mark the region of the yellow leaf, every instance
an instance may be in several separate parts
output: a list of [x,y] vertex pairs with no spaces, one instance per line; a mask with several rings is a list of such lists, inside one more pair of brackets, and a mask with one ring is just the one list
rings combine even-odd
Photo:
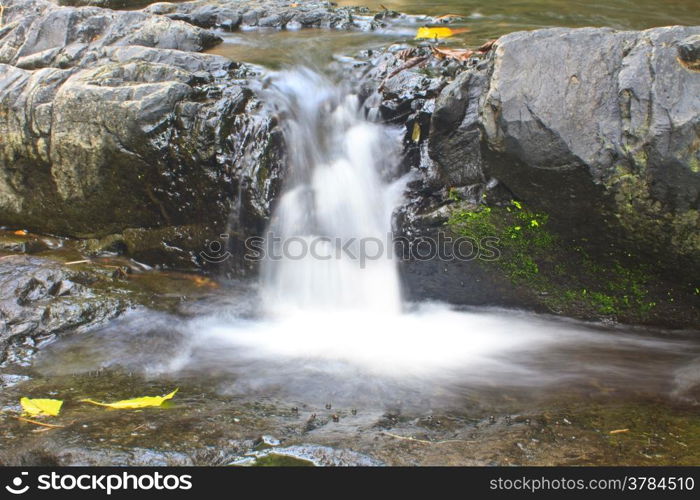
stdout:
[[412,134],[412,140],[415,142],[419,142],[421,137],[421,128],[419,123],[415,122],[413,127]]
[[31,416],[44,415],[56,416],[59,414],[63,401],[51,399],[32,399],[24,397],[19,401],[25,413]]
[[459,33],[470,31],[466,28],[458,28],[436,27],[421,27],[417,30],[416,39],[428,39],[447,38]]
[[164,396],[156,396],[152,397],[150,396],[126,400],[119,401],[112,403],[103,403],[88,399],[84,399],[80,401],[100,406],[116,409],[133,409],[149,407],[156,407],[161,405],[166,401],[174,397],[179,389],[175,389],[174,391]]

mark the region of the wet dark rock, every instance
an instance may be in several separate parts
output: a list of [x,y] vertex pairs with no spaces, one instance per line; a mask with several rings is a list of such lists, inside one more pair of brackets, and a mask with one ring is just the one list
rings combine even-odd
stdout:
[[381,81],[379,99],[368,97],[368,106],[379,111],[383,119],[405,125],[408,140],[415,121],[421,119],[421,145],[407,144],[408,165],[421,173],[422,182],[414,186],[421,198],[449,187],[461,190],[462,196],[480,204],[483,195],[497,185],[507,194],[551,215],[562,231],[585,235],[615,232],[615,239],[649,250],[671,249],[674,257],[697,262],[700,246],[697,238],[700,152],[697,139],[700,128],[700,102],[695,98],[700,81],[695,72],[689,71],[677,60],[694,61],[700,27],[670,27],[638,32],[620,32],[607,28],[565,29],[561,28],[509,34],[499,39],[494,49],[474,67],[464,64],[453,78],[446,70],[449,65],[429,59],[419,65],[402,69],[412,58],[429,56],[427,49],[392,49],[370,59],[366,77],[375,87]]
[[169,3],[165,2],[155,3],[145,8],[144,12],[166,16],[172,19],[181,20],[205,28],[215,28],[230,31],[241,29],[283,29],[296,30],[306,28],[317,28],[370,31],[380,28],[397,19],[419,22],[435,21],[435,19],[424,16],[410,16],[403,14],[387,15],[383,13],[373,16],[368,9],[360,7],[340,7],[330,2],[322,1],[313,1],[289,2],[284,0],[195,0],[188,2]]
[[[447,230],[446,224],[454,208],[477,210],[483,206],[502,207],[514,200],[548,217],[548,229],[571,248],[583,246],[603,267],[622,256],[633,265],[650,266],[659,272],[659,290],[647,299],[656,306],[669,289],[685,297],[685,312],[694,300],[686,271],[699,274],[700,250],[700,141],[700,79],[693,67],[700,27],[673,27],[626,33],[605,28],[553,29],[515,33],[502,37],[490,51],[467,63],[436,60],[427,48],[394,47],[364,55],[364,97],[369,116],[404,127],[404,171],[414,171],[406,205],[398,211],[396,221],[398,233],[414,239]],[[411,297],[431,297],[458,303],[516,305],[548,311],[546,290],[539,294],[530,283],[518,287],[497,270],[485,268],[478,261],[433,261],[401,263]],[[678,310],[666,313],[656,310],[657,319],[685,316]],[[677,326],[692,325],[697,316],[690,312]]]
[[65,266],[45,259],[17,255],[0,258],[0,364],[25,365],[39,346],[61,334],[74,334],[99,325],[121,314],[131,305],[131,300],[124,295],[96,290],[90,286],[88,277],[82,273],[68,270]]
[[670,27],[638,32],[618,32],[609,29],[555,30],[511,34],[500,39],[494,55],[493,72],[483,105],[484,142],[492,156],[484,164],[484,172],[502,181],[515,195],[554,216],[562,227],[586,235],[614,232],[616,240],[629,244],[640,252],[662,254],[666,265],[697,264],[700,251],[698,235],[700,188],[700,102],[696,97],[700,91],[700,78],[677,62],[678,46],[700,32],[700,27]]
[[219,41],[217,35],[190,24],[142,12],[113,11],[96,8],[59,8],[45,0],[16,0],[5,3],[4,21],[8,24],[0,41],[0,65],[5,76],[0,81],[0,129],[4,138],[0,148],[0,224],[83,238],[120,237],[128,253],[154,263],[167,263],[183,267],[207,264],[199,255],[209,241],[228,231],[228,219],[234,205],[239,211],[232,226],[239,236],[262,230],[279,170],[279,138],[248,85],[249,69],[221,57],[194,53]]

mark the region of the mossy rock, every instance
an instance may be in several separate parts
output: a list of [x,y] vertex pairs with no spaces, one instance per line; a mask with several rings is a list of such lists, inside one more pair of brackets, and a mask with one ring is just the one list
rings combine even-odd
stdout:
[[548,214],[531,210],[518,200],[506,206],[479,206],[457,202],[452,208],[447,226],[449,231],[458,236],[468,236],[482,242],[486,238],[497,238],[498,258],[477,260],[480,266],[506,277],[511,281],[513,287],[527,293],[540,304],[553,313],[589,319],[605,319],[633,323],[663,324],[667,326],[693,326],[699,319],[696,305],[700,297],[700,288],[689,279],[681,283],[659,276],[652,267],[644,264],[631,253],[614,249],[602,253],[595,243],[585,240],[571,240],[552,230]]

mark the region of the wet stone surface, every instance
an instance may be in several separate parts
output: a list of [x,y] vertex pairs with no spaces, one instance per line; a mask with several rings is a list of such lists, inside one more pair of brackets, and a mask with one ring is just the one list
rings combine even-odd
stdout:
[[[190,381],[182,385],[182,380],[148,380],[107,372],[73,377],[36,378],[5,389],[0,398],[2,428],[0,462],[6,465],[298,465],[297,459],[316,465],[548,465],[619,464],[636,465],[697,463],[700,440],[700,420],[695,409],[643,398],[632,400],[603,393],[581,400],[563,394],[535,404],[505,393],[488,402],[465,401],[464,409],[446,412],[385,411],[378,408],[359,408],[354,416],[350,409],[338,408],[339,422],[333,422],[330,411],[321,406],[302,405],[294,413],[289,403],[270,400],[222,396]],[[14,419],[19,395],[63,397],[67,402],[61,416],[50,421],[64,428],[46,429]],[[158,394],[168,392],[176,384],[181,386],[177,398],[166,407],[137,410],[107,410],[77,402],[87,396],[108,400],[138,393]]]
[[[322,465],[665,464],[696,464],[700,447],[700,418],[697,413],[697,373],[692,362],[676,375],[674,393],[663,380],[633,387],[597,376],[552,388],[511,389],[496,379],[490,387],[397,384],[389,379],[366,392],[363,371],[335,372],[331,364],[307,372],[290,366],[301,378],[288,384],[300,384],[297,392],[287,390],[277,381],[266,382],[259,375],[278,369],[235,359],[235,350],[198,365],[171,365],[188,352],[189,319],[205,315],[232,314],[231,321],[245,321],[255,304],[249,285],[217,282],[199,275],[141,270],[135,262],[113,257],[86,258],[65,241],[61,248],[32,254],[5,254],[0,257],[0,274],[4,279],[2,307],[5,360],[0,367],[0,463],[7,465]],[[21,397],[59,398],[65,402],[59,417],[36,420],[62,427],[48,428],[19,420]],[[79,402],[86,398],[107,402],[149,395],[165,394],[179,387],[176,397],[162,407],[136,410],[111,410]],[[614,356],[620,364],[629,363],[622,348]]]

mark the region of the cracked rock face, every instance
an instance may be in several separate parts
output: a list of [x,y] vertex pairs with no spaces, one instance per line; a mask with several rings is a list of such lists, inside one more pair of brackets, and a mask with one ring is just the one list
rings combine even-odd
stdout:
[[217,28],[227,30],[259,28],[291,29],[312,28],[373,30],[382,24],[368,13],[367,9],[336,7],[325,1],[300,2],[296,4],[283,0],[246,0],[242,1],[222,0],[196,0],[188,2],[176,3],[161,2],[150,5],[143,10],[146,12],[163,15],[173,19],[183,20],[205,28]]
[[19,226],[38,231],[93,238],[143,228],[155,228],[165,236],[144,250],[134,243],[132,255],[145,254],[150,260],[192,266],[208,238],[216,238],[225,231],[232,204],[245,213],[237,222],[240,234],[259,230],[267,216],[267,203],[277,186],[279,138],[271,128],[271,118],[260,111],[260,105],[248,86],[249,69],[222,57],[195,53],[219,40],[215,34],[187,23],[148,13],[60,7],[43,0],[18,0],[5,3],[5,26],[0,34],[0,135],[0,224]]
[[[366,101],[383,119],[405,126],[408,168],[422,174],[414,187],[406,231],[411,232],[413,223],[433,225],[431,216],[415,219],[416,211],[433,211],[445,200],[448,187],[458,191],[463,198],[479,204],[484,196],[507,200],[514,198],[550,215],[559,232],[570,238],[603,238],[664,262],[668,268],[696,266],[700,255],[700,72],[693,70],[700,27],[669,27],[637,32],[622,32],[605,28],[565,29],[561,28],[515,33],[502,37],[485,59],[464,65],[451,75],[446,63],[427,62],[422,69],[412,68],[393,73],[405,63],[397,49],[370,60],[369,81],[382,82],[382,91]],[[411,131],[417,122],[423,132],[419,142],[411,141]],[[411,56],[427,56],[426,50]]]
[[94,292],[90,287],[90,276],[77,272],[72,272],[59,264],[39,258],[17,255],[5,257],[0,262],[0,365],[26,365],[42,343],[55,339],[56,335],[68,332],[75,333],[91,328],[117,316],[130,306],[128,297]]
[[[568,215],[564,223],[584,226],[596,207],[606,223],[619,223],[630,242],[659,252],[665,249],[696,262],[700,251],[698,208],[700,195],[700,74],[679,63],[679,50],[688,52],[686,39],[700,33],[700,27],[670,27],[638,32],[616,32],[610,29],[552,30],[511,34],[500,39],[495,55],[493,73],[483,106],[484,141],[495,158],[485,164],[485,172],[501,180],[518,196],[535,202],[545,210]],[[535,64],[538,71],[528,71]]]
[[[216,42],[218,36],[204,28],[224,29],[317,26],[348,29],[371,29],[385,20],[320,2],[304,2],[296,8],[275,0],[235,2],[216,0],[152,4],[140,11],[61,7],[45,0],[11,0],[5,3],[5,26],[0,29],[0,133],[0,223],[47,232],[100,239],[120,235],[129,254],[149,261],[201,266],[197,253],[221,233],[233,231],[238,242],[263,230],[284,169],[284,147],[273,117],[263,109],[253,90],[260,77],[252,69],[217,56],[194,53]],[[700,186],[700,73],[697,69],[699,27],[670,27],[637,32],[601,28],[551,29],[503,36],[486,58],[461,64],[451,61],[435,62],[424,48],[410,56],[428,59],[427,71],[417,66],[398,71],[406,61],[394,47],[370,57],[347,73],[361,82],[371,116],[406,127],[404,171],[415,170],[417,178],[411,185],[413,206],[400,215],[401,230],[409,235],[419,212],[440,209],[450,188],[469,200],[517,198],[546,213],[563,234],[574,237],[602,236],[662,258],[669,268],[696,265],[700,251],[698,209]],[[440,224],[439,214],[427,222]],[[411,140],[417,126],[420,139]]]
[[[670,27],[638,32],[617,32],[607,29],[564,30],[556,29],[508,35],[499,40],[489,89],[483,105],[484,140],[495,159],[485,163],[485,172],[501,180],[518,196],[532,201],[545,210],[558,214],[562,225],[581,228],[582,235],[596,233],[595,219],[602,220],[602,227],[621,228],[621,238],[641,250],[696,264],[700,255],[699,227],[700,169],[700,74],[679,63],[679,51],[683,52],[689,38],[700,33],[700,27]],[[528,71],[535,64],[539,71]]]

